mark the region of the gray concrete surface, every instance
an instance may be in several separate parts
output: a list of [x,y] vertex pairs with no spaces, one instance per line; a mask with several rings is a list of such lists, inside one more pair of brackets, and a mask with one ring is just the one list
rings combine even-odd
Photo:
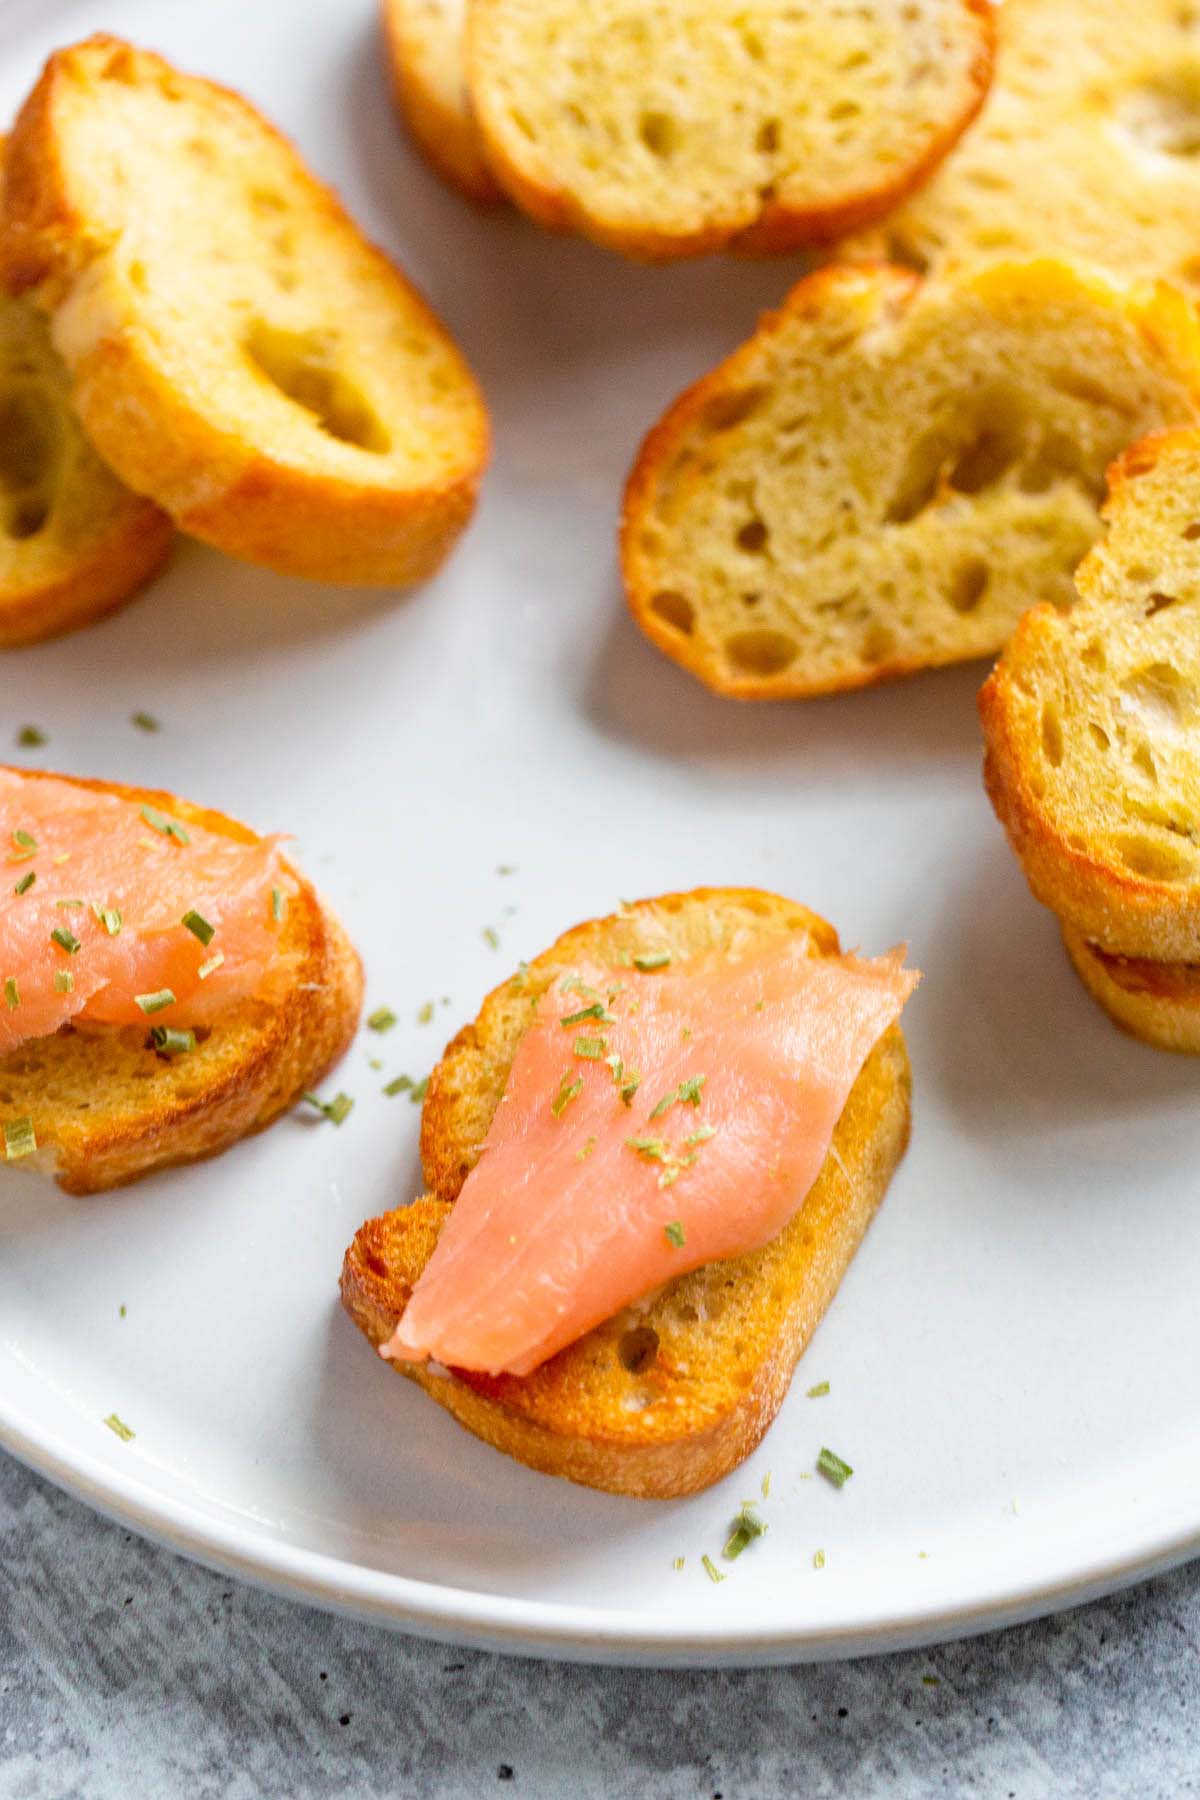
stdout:
[[936,1650],[815,1668],[726,1673],[657,1673],[546,1665],[446,1649],[309,1611],[201,1570],[103,1521],[0,1455],[0,1800],[242,1800],[353,1797],[569,1796],[571,1800],[777,1800],[784,1796],[997,1796],[1001,1800],[1178,1796],[1200,1792],[1200,1565],[1047,1622]]

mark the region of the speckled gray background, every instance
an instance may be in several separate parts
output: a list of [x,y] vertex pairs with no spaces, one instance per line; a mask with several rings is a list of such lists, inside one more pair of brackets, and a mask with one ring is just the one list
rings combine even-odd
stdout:
[[107,1524],[0,1455],[0,1800],[149,1800],[326,1796],[570,1796],[570,1800],[766,1800],[777,1797],[995,1795],[1004,1800],[1177,1796],[1200,1792],[1200,1564],[1052,1621],[941,1649],[825,1667],[730,1673],[653,1673],[540,1664],[445,1649],[306,1610],[210,1574]]

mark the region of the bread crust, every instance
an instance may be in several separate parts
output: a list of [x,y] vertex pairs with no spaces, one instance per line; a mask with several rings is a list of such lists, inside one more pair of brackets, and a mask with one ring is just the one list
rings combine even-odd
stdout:
[[[708,1487],[743,1461],[767,1431],[787,1391],[797,1361],[827,1308],[906,1147],[910,1126],[911,1073],[900,1027],[891,1027],[872,1052],[847,1101],[822,1171],[800,1210],[781,1234],[759,1252],[693,1272],[597,1328],[524,1378],[441,1371],[427,1365],[393,1364],[482,1440],[542,1472],[636,1498],[674,1498]],[[342,1301],[354,1321],[376,1347],[391,1336],[466,1174],[477,1158],[535,995],[580,960],[674,943],[680,955],[738,933],[744,943],[791,931],[806,934],[813,954],[837,954],[837,933],[809,910],[755,890],[708,889],[636,903],[613,917],[578,926],[485,1001],[477,1020],[458,1034],[432,1076],[422,1123],[422,1155],[431,1193],[414,1205],[365,1224],[347,1253],[342,1276]],[[655,1334],[654,1360],[631,1371],[622,1361],[622,1345],[637,1327]],[[680,1325],[675,1308],[707,1308],[719,1301],[737,1310],[696,1326]]]
[[788,206],[777,195],[764,198],[757,217],[748,225],[716,220],[666,229],[648,224],[638,227],[589,208],[561,182],[546,161],[509,131],[490,92],[484,42],[487,14],[502,5],[504,0],[467,0],[466,71],[484,156],[495,180],[534,221],[549,231],[580,234],[635,261],[660,262],[700,256],[726,248],[749,256],[771,256],[822,245],[874,223],[925,182],[962,136],[984,104],[993,77],[996,37],[994,0],[961,0],[962,12],[978,37],[961,107],[935,132],[919,155],[862,191],[843,195],[822,205]]
[[[5,169],[0,273],[12,293],[28,291],[55,321],[68,309],[89,321],[78,342],[61,343],[74,383],[73,404],[97,448],[129,487],[156,500],[183,530],[236,557],[299,576],[346,585],[405,587],[425,579],[441,564],[472,513],[489,449],[487,416],[473,377],[457,352],[456,378],[475,411],[469,447],[445,477],[417,486],[362,481],[276,452],[270,445],[233,434],[184,391],[126,299],[105,289],[104,252],[92,223],[74,194],[60,117],[96,59],[127,56],[140,76],[184,85],[191,96],[215,95],[234,104],[290,159],[291,181],[339,234],[355,229],[334,194],[315,179],[288,140],[232,90],[178,74],[162,59],[103,34],[52,56],[15,122]],[[367,246],[377,282],[390,289],[412,328],[452,350],[449,333],[383,251]]]
[[[380,20],[390,84],[396,109],[416,145],[435,170],[474,204],[491,207],[504,203],[507,198],[486,163],[467,90],[462,32],[431,18],[420,0],[380,0]],[[441,43],[443,31],[450,42]]]
[[[30,1091],[39,1144],[39,1162],[68,1194],[84,1196],[127,1184],[162,1169],[215,1156],[244,1137],[264,1129],[328,1072],[348,1047],[358,1026],[363,986],[361,961],[336,917],[325,908],[310,883],[290,865],[285,865],[298,886],[283,929],[283,946],[297,959],[287,992],[271,1003],[242,1001],[214,1025],[208,1041],[188,1059],[192,1069],[203,1069],[202,1079],[179,1092],[167,1077],[172,1065],[155,1062],[161,1081],[138,1081],[137,1105],[105,1104],[102,1090],[85,1116],[51,1116],[36,1107],[36,1089],[57,1057],[70,1056],[74,1034],[69,1028],[37,1046],[37,1076],[31,1080],[29,1046],[22,1046],[0,1060],[0,1080],[14,1097]],[[64,775],[56,777],[88,790],[162,808],[186,822],[246,843],[257,835],[225,815],[162,791]],[[107,1035],[114,1047],[144,1040],[146,1034],[136,1027],[88,1034],[92,1043]],[[236,1058],[199,1061],[203,1052],[223,1037],[237,1040]]]
[[124,606],[155,578],[170,558],[176,536],[171,522],[156,506],[129,495],[127,504],[111,517],[107,534],[76,557],[73,564],[55,579],[0,583],[0,650],[34,645],[98,621]]
[[1081,981],[1121,1030],[1153,1047],[1183,1054],[1200,1054],[1200,964],[1161,963],[1146,959],[1110,955],[1089,941],[1064,922],[1061,926],[1066,951]]

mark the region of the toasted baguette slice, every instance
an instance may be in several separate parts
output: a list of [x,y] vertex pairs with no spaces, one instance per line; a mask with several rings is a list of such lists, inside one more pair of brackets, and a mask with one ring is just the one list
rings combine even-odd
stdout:
[[1200,962],[1200,431],[1178,430],[1152,436],[1128,451],[1112,470],[1106,535],[1077,572],[1080,602],[1068,617],[1043,604],[1025,616],[981,694],[988,792],[1036,895],[1079,935],[1109,954],[1175,964]]
[[839,260],[888,258],[926,272],[974,260],[1052,255],[1091,260],[1128,280],[1162,278],[1200,292],[1200,158],[1200,14],[1185,0],[1005,0],[999,11],[995,79],[981,117],[931,178],[877,228],[836,247]]
[[102,36],[52,56],[12,134],[5,181],[3,263],[12,290],[28,290],[51,318],[54,341],[74,379],[74,404],[95,445],[130,487],[153,498],[186,530],[227,552],[293,574],[346,583],[404,586],[436,569],[471,512],[488,445],[483,402],[463,358],[427,307],[388,260],[365,241],[330,191],[314,180],[295,150],[240,97],[207,81],[180,74],[159,57]]
[[[878,1042],[851,1092],[820,1176],[793,1220],[779,1236],[751,1255],[695,1269],[595,1330],[524,1378],[447,1372],[430,1365],[395,1364],[473,1433],[534,1469],[614,1492],[648,1498],[676,1497],[710,1486],[745,1459],[769,1427],[787,1391],[796,1362],[827,1308],[902,1155],[909,1136],[911,1076],[902,1032],[895,1026]],[[489,995],[476,1021],[457,1034],[431,1078],[420,1134],[429,1196],[363,1226],[345,1256],[342,1299],[354,1322],[377,1347],[391,1336],[467,1174],[475,1164],[529,1016],[529,1001],[579,961],[607,961],[667,946],[679,960],[715,948],[750,949],[781,933],[805,933],[813,956],[838,953],[833,927],[803,907],[754,890],[715,889],[645,901],[569,932],[518,977]]]
[[505,197],[485,161],[465,76],[465,0],[381,0],[381,22],[392,88],[398,110],[421,151],[440,174],[478,204],[497,204]]
[[[280,951],[295,958],[294,976],[284,996],[270,1003],[252,999],[233,1005],[186,1057],[162,1058],[150,1047],[147,1027],[63,1029],[51,1037],[31,1040],[0,1059],[0,1097],[6,1117],[31,1117],[38,1142],[36,1165],[70,1194],[85,1195],[123,1185],[164,1168],[212,1156],[271,1123],[327,1072],[349,1045],[357,1027],[362,997],[362,966],[341,925],[302,876],[289,867],[299,886],[280,933]],[[231,819],[168,794],[99,781],[81,781],[77,784],[168,810],[173,817],[245,842],[256,835]]]
[[937,165],[979,109],[991,77],[993,28],[991,0],[778,0],[752,7],[730,0],[468,0],[467,76],[486,158],[496,177],[535,220],[553,229],[573,229],[626,254],[650,260],[692,256],[728,245],[750,252],[778,252],[822,241],[880,216]]
[[1153,426],[1196,419],[1200,379],[1200,331],[1190,304],[1166,287],[1127,291],[1063,263],[1008,265],[928,284],[896,268],[829,269],[805,279],[749,342],[676,401],[644,443],[627,485],[622,534],[623,574],[634,618],[662,649],[718,692],[744,698],[806,697],[849,689],[999,650],[1023,611],[1040,598],[1065,603],[1073,596],[1071,572],[1097,536],[1106,465],[1131,440]]
[[1061,927],[1068,954],[1083,983],[1121,1028],[1155,1048],[1200,1055],[1200,964],[1169,963],[1110,955],[1065,924]]

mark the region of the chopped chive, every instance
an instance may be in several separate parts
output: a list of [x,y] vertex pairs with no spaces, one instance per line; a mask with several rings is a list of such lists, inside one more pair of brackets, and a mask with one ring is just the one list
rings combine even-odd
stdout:
[[225,962],[224,952],[218,951],[211,957],[201,964],[197,972],[198,979],[205,980]]
[[597,990],[583,981],[579,975],[572,973],[563,979],[559,984],[559,991],[564,994],[572,992],[579,992],[592,1001],[599,1001],[601,997]]
[[731,1529],[722,1552],[725,1559],[734,1560],[756,1539],[765,1533],[767,1526],[758,1516],[754,1502],[743,1502],[740,1512]]
[[355,1105],[352,1097],[343,1092],[338,1092],[333,1099],[327,1102],[323,1101],[314,1093],[305,1092],[302,1097],[304,1101],[313,1107],[336,1126],[340,1127]]
[[836,1487],[840,1489],[853,1474],[853,1468],[840,1457],[826,1447],[822,1447],[817,1458],[816,1469]]
[[49,740],[46,734],[38,727],[34,725],[25,725],[17,732],[16,741],[21,748],[36,748],[44,746]]
[[674,1090],[659,1101],[649,1116],[652,1121],[663,1114],[676,1104],[690,1104],[699,1108],[701,1101],[701,1091],[706,1079],[705,1075],[698,1075],[687,1079]]
[[33,886],[37,879],[35,871],[29,870],[15,885],[13,891],[15,895],[20,896],[27,892]]
[[56,909],[65,911],[74,910],[82,910],[85,904],[82,899],[72,898],[58,899],[55,903]]
[[715,1135],[715,1127],[706,1124],[701,1126],[693,1133],[688,1135],[683,1141],[685,1146],[689,1148],[706,1142]]
[[9,857],[9,861],[16,861],[25,860],[36,853],[39,847],[36,839],[28,832],[22,829],[15,829],[11,836],[16,849]]
[[74,986],[74,976],[70,971],[60,970],[54,974],[54,986],[56,991],[62,993],[68,993],[72,991]]
[[153,1014],[175,1004],[176,998],[172,990],[167,987],[153,992],[134,996],[135,1002],[142,1011],[147,1014]]
[[630,1107],[640,1084],[640,1075],[635,1071],[629,1071],[628,1076],[619,1089],[621,1100],[626,1107]]
[[681,1570],[685,1565],[685,1558],[682,1556],[676,1556],[673,1560],[672,1566],[675,1571]]
[[420,1104],[424,1099],[428,1089],[430,1077],[428,1075],[415,1082],[411,1090],[410,1099],[413,1104]]
[[516,866],[507,864],[502,864],[497,866],[496,871],[497,875],[503,877],[508,877],[513,876],[516,872]]
[[384,1065],[382,1059],[376,1058],[370,1058],[368,1064],[371,1069],[375,1071],[379,1071],[383,1069]]
[[67,954],[74,955],[81,949],[81,942],[65,927],[55,927],[50,934],[51,939],[63,949]]
[[191,1053],[196,1047],[196,1038],[193,1030],[182,1030],[166,1027],[154,1027],[151,1032],[151,1040],[154,1048],[160,1054],[170,1057]]
[[590,1157],[594,1151],[596,1146],[597,1140],[595,1136],[591,1134],[582,1147],[576,1154],[576,1160],[583,1161]]
[[392,1097],[413,1089],[414,1085],[413,1079],[406,1074],[402,1074],[386,1084],[382,1090],[385,1096]]
[[3,1126],[6,1158],[10,1161],[18,1160],[37,1152],[37,1143],[33,1122],[29,1116],[6,1122]]
[[761,1490],[764,1500],[770,1496],[771,1486],[771,1472],[768,1470],[763,1477],[761,1485]]
[[529,970],[529,964],[523,961],[518,963],[518,969],[516,973],[512,978],[513,984],[523,989],[527,982]]
[[181,823],[147,804],[143,804],[140,810],[142,819],[159,833],[173,839],[182,845],[190,844],[190,838],[185,828]]
[[716,1566],[709,1555],[705,1554],[701,1559],[702,1564],[711,1581],[715,1584],[724,1581],[726,1577]]
[[12,977],[7,977],[4,982],[4,995],[9,1010],[16,1010],[21,1004],[18,986],[16,979]]
[[572,1070],[567,1070],[563,1075],[559,1090],[551,1105],[552,1114],[557,1118],[561,1118],[567,1107],[583,1090],[583,1076],[572,1079]]
[[664,1234],[669,1244],[676,1248],[683,1247],[686,1241],[684,1227],[678,1219],[668,1223],[664,1228]]
[[190,909],[182,916],[181,923],[203,946],[207,947],[215,935],[215,928],[195,910]]
[[430,1000],[423,1003],[417,1011],[417,1021],[419,1025],[427,1025],[433,1020],[435,1012],[434,1001]]
[[369,1029],[382,1034],[392,1029],[398,1022],[398,1018],[394,1011],[387,1007],[381,1007],[372,1012],[366,1020]]
[[672,953],[667,950],[662,950],[633,956],[633,967],[641,972],[652,972],[669,965],[672,960]]
[[487,926],[482,929],[481,935],[491,949],[496,950],[500,949],[500,939],[498,934],[493,927]]
[[574,1013],[561,1017],[559,1023],[564,1028],[570,1028],[590,1020],[606,1023],[614,1022],[606,1010],[602,1001],[598,1000],[591,1005]]
[[273,920],[277,922],[282,921],[286,915],[286,901],[282,889],[278,886],[273,886],[271,890],[271,915]]
[[135,1437],[135,1432],[114,1412],[102,1421],[121,1441],[126,1442],[132,1441]]
[[668,1152],[668,1146],[665,1139],[652,1137],[640,1137],[625,1141],[625,1146],[646,1160],[666,1161]]
[[605,1062],[613,1076],[614,1082],[620,1085],[624,1075],[624,1066],[623,1059],[615,1053],[605,1058]]
[[582,1058],[593,1060],[603,1060],[607,1050],[607,1041],[601,1038],[579,1036],[575,1041],[573,1048],[573,1054]]
[[826,1397],[830,1392],[830,1384],[827,1379],[810,1387],[807,1391],[806,1397],[811,1398]]
[[123,1302],[119,1307],[119,1316],[123,1321],[127,1316],[127,1306]]
[[161,727],[160,722],[152,715],[143,711],[137,711],[131,715],[131,723],[138,729],[148,733],[160,731]]
[[102,924],[109,936],[119,935],[123,922],[123,915],[120,909],[102,906],[97,903],[93,903],[92,910],[97,922]]
[[814,1552],[812,1561],[814,1569],[820,1570],[826,1566],[826,1559],[824,1549],[819,1549]]

